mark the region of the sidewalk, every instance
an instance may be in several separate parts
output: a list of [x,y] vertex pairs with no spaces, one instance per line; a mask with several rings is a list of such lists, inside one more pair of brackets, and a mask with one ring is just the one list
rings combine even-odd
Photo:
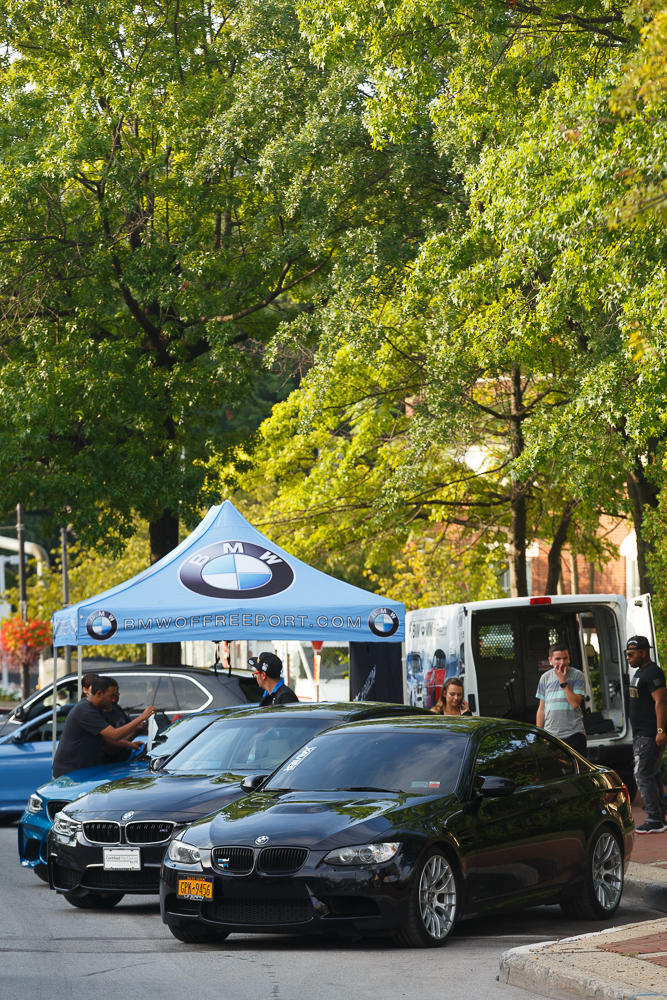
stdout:
[[499,982],[516,986],[555,1000],[589,997],[593,1000],[628,1000],[642,996],[667,997],[667,918],[637,923],[607,931],[513,949],[501,955]]

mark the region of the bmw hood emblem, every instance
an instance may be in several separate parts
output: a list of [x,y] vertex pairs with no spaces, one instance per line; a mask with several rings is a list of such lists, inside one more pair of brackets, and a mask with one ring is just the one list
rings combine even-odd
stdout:
[[269,837],[265,835],[264,835],[257,837],[255,840],[255,844],[260,846],[265,844],[269,841]]
[[122,821],[126,821],[131,819],[135,814],[134,811],[129,811],[122,814],[121,819]]

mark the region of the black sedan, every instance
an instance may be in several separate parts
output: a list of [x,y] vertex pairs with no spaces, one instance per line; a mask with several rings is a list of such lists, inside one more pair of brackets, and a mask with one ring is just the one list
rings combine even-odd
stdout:
[[174,754],[153,759],[150,769],[100,786],[56,815],[49,837],[48,851],[50,884],[73,905],[84,908],[106,908],[116,905],[126,893],[158,893],[160,868],[167,841],[188,823],[247,794],[295,751],[321,731],[354,720],[402,715],[429,714],[423,710],[399,705],[360,702],[336,704],[294,704],[269,708],[235,709],[209,715],[210,723]]
[[558,902],[567,916],[580,919],[609,917],[618,907],[622,893],[624,868],[632,849],[634,833],[628,791],[614,771],[592,765],[540,729],[502,720],[431,717],[363,722],[333,729],[310,740],[255,792],[176,834],[165,855],[161,888],[162,917],[178,940],[193,942],[218,941],[232,932],[330,933],[335,935],[390,934],[401,945],[421,947],[443,945],[460,916],[485,910]]

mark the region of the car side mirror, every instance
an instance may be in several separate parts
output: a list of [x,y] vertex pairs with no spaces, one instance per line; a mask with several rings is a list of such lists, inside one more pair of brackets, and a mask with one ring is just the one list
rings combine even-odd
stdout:
[[477,790],[478,794],[484,797],[498,797],[512,795],[515,791],[517,786],[513,780],[505,778],[494,776],[484,778]]
[[24,706],[18,706],[12,714],[13,719],[19,722],[25,721],[26,717],[26,712]]
[[22,732],[15,734],[12,738],[12,742],[18,744],[22,743],[27,742],[27,735]]
[[257,789],[268,776],[267,774],[255,774],[244,777],[241,783],[241,788],[246,792],[251,792]]

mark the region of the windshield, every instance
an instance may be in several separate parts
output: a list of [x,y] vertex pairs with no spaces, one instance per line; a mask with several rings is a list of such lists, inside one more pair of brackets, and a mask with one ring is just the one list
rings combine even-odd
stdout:
[[277,719],[273,713],[267,712],[266,716],[234,720],[220,720],[194,739],[171,759],[166,766],[167,772],[214,773],[229,771],[238,772],[263,772],[270,773],[306,742],[323,729],[332,725],[332,720],[312,717]]
[[216,720],[208,716],[195,714],[183,717],[163,729],[157,734],[152,748],[149,752],[150,757],[164,757],[174,753],[194,736],[210,725]]
[[400,791],[422,795],[443,794],[455,790],[468,738],[462,735],[395,730],[391,732],[364,731],[328,734],[311,741],[280,769],[265,787],[267,791],[273,789],[300,790]]

